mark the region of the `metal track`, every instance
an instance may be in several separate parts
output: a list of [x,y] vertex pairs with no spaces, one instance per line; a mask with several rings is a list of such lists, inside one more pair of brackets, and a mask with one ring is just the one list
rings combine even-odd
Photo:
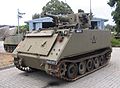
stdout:
[[[50,68],[49,68],[47,73],[51,75],[67,81],[74,81],[89,74],[94,72],[99,69],[107,65],[110,59],[111,51],[113,51],[109,48],[104,48],[106,49],[96,50],[96,51],[85,54],[72,57],[64,58],[56,65],[55,66],[51,65],[50,64]],[[87,63],[87,60],[92,59],[96,57],[100,57],[98,56],[106,56],[104,59],[108,58],[106,62],[102,65],[101,65],[97,68],[95,68],[89,71],[86,71],[86,73],[81,75],[79,74],[77,74],[77,77],[73,78],[70,79],[67,75],[66,73],[67,69],[67,67],[68,67],[70,63],[76,63],[78,65],[79,62],[86,61]],[[14,58],[14,63],[17,68],[23,71],[30,72],[32,71],[32,68],[25,66],[24,65],[24,64],[21,59],[17,58]],[[62,70],[63,72],[61,77],[60,73],[60,70],[59,70],[61,66],[62,64],[63,66]],[[52,66],[54,67],[52,69]]]
[[[110,57],[107,59],[109,60],[105,61],[107,62],[95,69],[95,67],[93,70],[89,71],[82,75],[80,75],[78,74],[76,78],[72,79],[70,79],[65,75],[66,76],[61,76],[58,74],[59,72],[58,73],[60,65],[63,63],[79,63],[79,62],[88,60],[88,59],[97,57],[102,56],[106,54],[111,55],[111,51],[113,51],[109,48],[107,49],[106,49],[95,51],[91,53],[86,54],[78,56],[68,58],[61,60],[57,66],[57,70],[52,70],[51,68],[50,75],[55,76],[59,78],[63,79],[67,81],[74,81],[89,74],[94,72],[99,69],[106,66],[108,64]],[[77,58],[73,60],[72,58]]]
[[4,48],[6,52],[12,53],[14,51],[17,46],[18,45],[4,45]]

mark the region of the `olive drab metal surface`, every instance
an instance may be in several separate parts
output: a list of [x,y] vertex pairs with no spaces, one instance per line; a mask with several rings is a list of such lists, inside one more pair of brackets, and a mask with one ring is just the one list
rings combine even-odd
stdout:
[[53,35],[54,31],[55,30],[43,30],[40,32],[33,32],[29,34],[26,34],[27,37],[30,37],[28,36],[33,37],[51,37]]
[[110,60],[112,50],[111,45],[111,34],[109,30],[90,29],[90,14],[86,13],[85,13],[81,10],[79,10],[79,13],[75,14],[69,14],[65,16],[61,16],[49,15],[47,13],[47,16],[52,17],[55,26],[50,28],[33,31],[33,32],[26,35],[24,40],[20,43],[13,53],[15,66],[19,69],[27,72],[32,71],[36,69],[42,70],[51,75],[68,81],[72,81],[77,80],[77,79],[89,74],[107,65]]
[[25,38],[23,45],[22,43],[21,46],[23,48],[21,48],[16,51],[20,52],[32,54],[47,55],[48,55],[52,47],[53,46],[56,39],[58,35],[59,34],[55,34],[55,35],[49,37],[45,37],[48,35],[39,35],[43,37],[36,36],[38,37],[35,37],[35,36],[31,38],[32,37],[29,37]]
[[23,40],[24,36],[23,34],[16,34],[14,35],[10,35],[5,38],[4,43],[4,49],[7,51],[5,52],[9,52],[12,53],[17,46],[20,42],[21,41]]
[[18,34],[20,35],[12,35],[6,38],[5,39],[4,44],[8,44],[12,45],[16,44],[15,45],[19,43],[23,38],[23,34]]

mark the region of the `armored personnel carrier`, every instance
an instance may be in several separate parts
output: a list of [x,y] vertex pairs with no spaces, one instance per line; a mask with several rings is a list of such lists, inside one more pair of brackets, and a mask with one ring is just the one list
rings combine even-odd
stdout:
[[55,27],[53,27],[41,30],[40,31],[36,31],[26,35],[24,41],[21,42],[17,47],[13,53],[15,66],[19,69],[28,72],[33,70],[31,69],[37,69],[42,70],[51,75],[68,81],[72,81],[77,80],[77,79],[93,72],[107,65],[110,59],[111,55],[111,44],[110,39],[111,41],[111,35],[110,31],[104,30],[94,29],[90,29],[90,19],[89,14],[82,12],[80,12],[76,14],[69,14],[65,16],[62,16],[46,15],[52,17],[55,24]]
[[24,36],[24,34],[23,33],[19,34],[17,34],[17,28],[15,27],[11,27],[13,28],[8,28],[8,29],[4,34],[4,49],[7,53],[8,52],[12,53],[17,46],[23,38]]
[[13,35],[10,35],[5,38],[4,43],[4,48],[6,52],[8,52],[12,53],[20,42],[21,40],[22,42],[23,36],[24,38],[23,34],[17,34]]

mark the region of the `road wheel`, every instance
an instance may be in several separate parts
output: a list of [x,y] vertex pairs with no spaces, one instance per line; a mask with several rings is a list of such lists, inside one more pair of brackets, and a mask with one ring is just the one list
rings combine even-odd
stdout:
[[9,46],[10,50],[10,53],[12,53],[12,46]]
[[85,61],[81,61],[83,62],[80,62],[78,67],[79,69],[79,74],[83,75],[86,71],[86,66]]
[[97,57],[93,59],[94,67],[97,68],[98,68],[100,64],[99,59],[98,57]]
[[100,56],[99,59],[99,60],[101,67],[104,63],[104,56]]
[[6,52],[7,50],[7,45],[4,45],[4,48]]
[[111,57],[111,53],[110,52],[105,54],[106,61],[109,61]]
[[62,62],[64,63],[61,63],[59,67],[59,72],[58,70],[59,74],[60,77],[65,76],[66,70],[67,72],[67,67],[66,63]]
[[88,71],[88,72],[92,70],[93,70],[93,63],[92,59],[89,59],[86,63],[86,67]]
[[78,68],[77,64],[73,63],[71,63],[70,65],[69,63],[67,70],[67,74],[68,78],[73,79],[77,77],[78,72]]
[[11,52],[9,50],[9,46],[7,46],[7,52]]

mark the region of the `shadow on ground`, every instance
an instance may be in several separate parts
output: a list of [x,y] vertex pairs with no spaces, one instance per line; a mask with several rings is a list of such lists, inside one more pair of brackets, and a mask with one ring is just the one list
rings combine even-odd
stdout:
[[90,80],[88,79],[95,78],[93,77],[97,75],[95,74],[101,73],[108,69],[109,70],[108,68],[110,68],[112,64],[110,62],[109,65],[108,65],[103,68],[98,70],[98,71],[91,73],[93,74],[86,75],[86,76],[81,78],[77,80],[72,82],[68,82],[63,80],[61,80],[55,77],[49,75],[43,71],[38,71],[30,73],[23,72],[19,74],[21,77],[28,77],[32,80],[34,81],[35,80],[39,81],[37,82],[39,83],[43,83],[45,84],[41,87],[40,88],[56,87],[62,88],[60,87],[62,86],[68,85],[72,85],[75,83],[73,82],[80,83],[81,83],[85,81],[86,80]]
[[23,77],[28,77],[32,80],[37,80],[41,82],[45,82],[46,84],[41,88],[46,88],[50,87],[59,86],[69,83],[71,83],[63,80],[61,80],[55,77],[49,75],[43,71],[36,71],[34,72],[29,73],[23,72],[19,74],[19,75]]

